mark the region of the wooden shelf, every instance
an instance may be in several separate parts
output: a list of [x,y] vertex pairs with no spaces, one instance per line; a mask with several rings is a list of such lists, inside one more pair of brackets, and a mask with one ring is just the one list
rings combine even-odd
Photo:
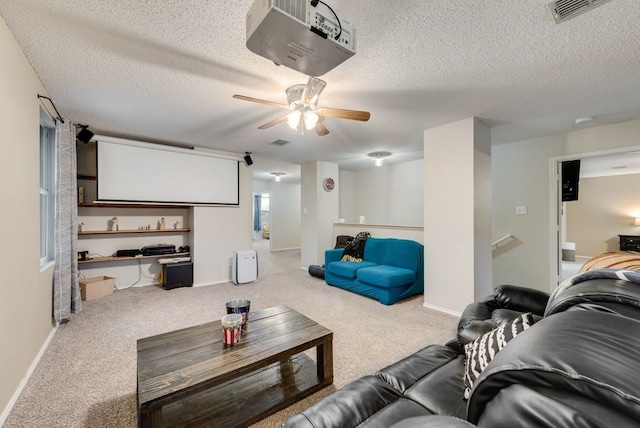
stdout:
[[84,180],[97,180],[97,175],[87,174],[78,173],[77,175],[77,179]]
[[146,230],[129,230],[107,231],[90,230],[78,232],[78,236],[87,235],[97,235],[120,234],[125,234],[148,233],[176,233],[189,232],[191,228],[180,228],[176,229],[164,229],[160,230],[156,229]]
[[191,208],[191,205],[174,205],[152,204],[141,204],[109,203],[82,203],[76,205],[80,208],[88,207],[86,208],[150,208],[183,209],[187,209]]
[[143,259],[151,259],[166,258],[179,257],[190,256],[190,253],[171,253],[173,254],[168,254],[148,256],[122,257],[117,257],[113,256],[107,257],[96,257],[91,259],[85,260],[78,260],[78,264],[96,263],[113,262],[132,260]]

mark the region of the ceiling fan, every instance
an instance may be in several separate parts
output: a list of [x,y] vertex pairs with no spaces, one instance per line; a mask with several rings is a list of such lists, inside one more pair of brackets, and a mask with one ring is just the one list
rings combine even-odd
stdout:
[[301,132],[314,130],[320,136],[328,135],[329,131],[323,123],[326,117],[363,121],[368,121],[371,113],[363,111],[321,107],[317,107],[319,97],[326,85],[325,81],[311,76],[306,84],[297,84],[290,87],[286,90],[287,104],[280,103],[236,94],[233,98],[264,104],[289,110],[286,114],[258,127],[258,129],[267,129],[279,123],[286,121],[291,128]]

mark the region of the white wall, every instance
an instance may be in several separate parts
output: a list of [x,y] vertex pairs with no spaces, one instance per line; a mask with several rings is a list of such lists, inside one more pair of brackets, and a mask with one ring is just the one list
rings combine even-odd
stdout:
[[[424,190],[424,164],[422,160],[416,160],[397,164],[371,168],[355,172],[353,182],[352,207],[346,206],[343,214],[342,207],[343,199],[341,194],[341,209],[340,218],[345,218],[345,222],[358,223],[361,215],[365,216],[366,223],[380,225],[423,226],[424,214],[423,194]],[[347,207],[354,211],[347,211]]]
[[290,184],[272,181],[253,180],[253,192],[268,192],[270,196],[270,249],[273,251],[300,248],[301,242],[301,186],[298,184]]
[[301,170],[301,202],[302,208],[301,231],[301,263],[303,267],[315,264],[322,264],[324,259],[324,251],[328,248],[333,248],[333,224],[338,220],[339,210],[338,211],[339,201],[338,191],[326,192],[322,187],[323,179],[329,177],[335,181],[335,189],[340,189],[339,177],[337,164],[316,161],[303,164]]
[[359,214],[356,210],[356,201],[357,195],[355,191],[355,180],[356,172],[353,171],[339,170],[339,184],[336,188],[339,194],[339,218],[343,219],[347,223],[358,223]]
[[252,250],[252,188],[251,173],[248,168],[240,168],[240,206],[202,207],[193,207],[192,232],[194,272],[194,285],[203,285],[227,282],[231,281],[231,261],[234,250]]
[[[576,154],[587,154],[626,147],[634,147],[639,145],[640,119],[616,124],[596,127],[508,144],[492,146],[493,239],[512,233],[517,240],[512,248],[493,259],[493,272],[494,284],[514,284],[549,291],[555,286],[551,281],[551,235],[552,231],[551,198],[553,187],[550,176],[551,158]],[[515,215],[515,205],[527,205],[527,215]]]
[[469,118],[424,131],[424,154],[425,185],[424,194],[425,208],[424,212],[425,236],[425,306],[456,313],[461,312],[468,303],[476,299],[476,295],[492,289],[489,269],[491,258],[490,231],[491,227],[490,210],[491,199],[490,184],[490,134],[487,127],[475,118]]
[[0,114],[2,121],[0,128],[0,144],[2,152],[0,159],[0,192],[2,199],[0,206],[0,222],[3,226],[2,236],[3,244],[0,248],[0,266],[2,273],[0,284],[0,405],[0,421],[1,425],[21,383],[53,329],[52,315],[52,266],[40,272],[39,183],[39,112],[40,104],[36,94],[47,95],[46,91],[3,20],[0,17],[0,57],[2,61],[0,68]]

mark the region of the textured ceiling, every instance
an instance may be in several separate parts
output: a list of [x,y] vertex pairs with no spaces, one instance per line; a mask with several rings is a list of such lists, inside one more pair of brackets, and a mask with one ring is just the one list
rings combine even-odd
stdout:
[[[329,136],[301,135],[281,124],[267,130],[255,129],[282,113],[272,107],[231,98],[236,93],[285,103],[285,89],[292,84],[305,83],[308,77],[249,52],[245,45],[245,16],[253,0],[206,1],[202,0],[122,1],[84,0],[0,0],[0,11],[63,116],[75,123],[87,123],[95,133],[152,141],[213,148],[237,152],[253,151],[255,176],[268,178],[270,171],[285,171],[284,183],[299,174],[298,164],[314,160],[333,162],[348,170],[370,167],[369,152],[383,150],[391,152],[388,163],[422,158],[422,130],[474,116],[491,126],[494,145],[571,130],[577,117],[594,116],[588,127],[640,118],[640,0],[614,0],[556,26],[546,7],[546,0],[519,0],[453,1],[449,0],[363,1],[327,0],[340,17],[353,23],[357,36],[357,54],[322,77],[328,83],[318,105],[371,111],[369,123],[326,118]],[[291,141],[283,147],[268,144],[277,139]]]

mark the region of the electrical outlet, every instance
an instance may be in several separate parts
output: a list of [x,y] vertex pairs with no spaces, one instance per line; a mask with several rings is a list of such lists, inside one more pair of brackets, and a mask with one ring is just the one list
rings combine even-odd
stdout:
[[526,215],[527,213],[527,206],[525,205],[520,205],[515,207],[515,211],[516,215]]

